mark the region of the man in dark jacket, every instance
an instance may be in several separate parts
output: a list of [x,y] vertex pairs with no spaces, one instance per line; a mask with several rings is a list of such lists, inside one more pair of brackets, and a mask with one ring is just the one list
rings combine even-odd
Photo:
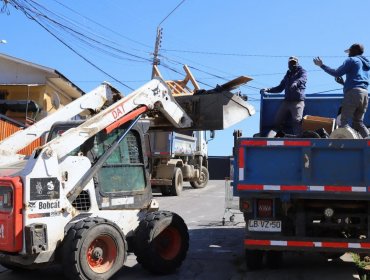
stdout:
[[293,57],[289,57],[288,64],[289,69],[285,75],[283,79],[278,86],[271,88],[267,88],[261,89],[260,94],[269,93],[279,93],[285,90],[285,96],[284,100],[280,106],[277,113],[275,117],[274,130],[269,133],[268,137],[273,137],[276,135],[276,131],[280,130],[284,130],[283,125],[286,121],[288,114],[290,114],[293,122],[293,134],[298,135],[301,133],[301,123],[303,115],[305,95],[305,91],[307,79],[307,73],[298,63],[298,58],[291,56]]
[[368,59],[362,55],[364,51],[363,45],[355,43],[346,51],[349,56],[339,68],[333,69],[323,64],[322,60],[318,57],[314,59],[314,63],[329,74],[335,77],[338,82],[343,81],[342,76],[346,75],[345,81],[343,83],[343,88],[344,96],[342,104],[341,114],[340,127],[348,127],[351,120],[353,128],[358,131],[363,138],[369,137],[369,131],[363,122],[363,119],[368,106],[368,92],[370,63]]

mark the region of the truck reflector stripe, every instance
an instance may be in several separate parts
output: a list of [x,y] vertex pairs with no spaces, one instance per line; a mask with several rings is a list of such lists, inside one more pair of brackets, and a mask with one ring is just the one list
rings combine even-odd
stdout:
[[306,186],[281,186],[281,190],[284,191],[307,191],[308,189],[308,187]]
[[305,146],[303,147],[310,146],[312,145],[311,141],[307,140],[302,141],[286,140],[283,141],[279,140],[275,141],[267,140],[242,140],[241,142],[241,146],[293,146],[300,147]]
[[311,141],[296,141],[286,140],[284,144],[286,146],[311,146]]
[[349,244],[348,242],[322,242],[322,247],[333,248],[348,248]]
[[239,157],[239,168],[244,168],[245,164],[244,152],[244,148],[242,146],[241,148],[240,146],[238,155]]
[[267,145],[267,141],[265,140],[242,140],[241,142],[241,146],[265,146]]
[[306,241],[288,241],[287,244],[287,246],[302,247],[315,247],[315,246],[314,242]]
[[239,168],[239,180],[244,180],[244,168]]
[[263,190],[263,187],[265,186],[261,185],[244,185],[238,184],[237,187],[238,190]]
[[[284,185],[268,185],[248,184],[237,184],[237,190],[242,191],[253,191],[257,190],[262,191],[307,191],[315,192],[316,191],[325,192],[370,192],[370,187],[347,186],[316,186]],[[239,177],[242,173],[244,178],[243,171],[239,169]]]
[[284,146],[284,141],[267,141],[266,145],[269,146]]
[[287,246],[287,241],[278,241],[272,240],[270,241],[272,246]]
[[261,240],[249,239],[245,239],[244,244],[246,247],[251,246],[269,246],[274,247],[272,246],[295,247],[303,247],[326,248],[342,248],[347,249],[345,248],[360,249],[370,249],[370,243],[366,243],[362,242],[358,243],[340,242],[328,242],[306,241],[294,240],[290,241],[280,240]]
[[280,186],[272,185],[264,185],[263,188],[265,190],[276,190],[276,191],[280,190]]
[[312,191],[324,191],[325,190],[324,186],[309,186],[309,190]]
[[348,186],[325,186],[325,191],[332,192],[350,192],[352,191],[352,187]]

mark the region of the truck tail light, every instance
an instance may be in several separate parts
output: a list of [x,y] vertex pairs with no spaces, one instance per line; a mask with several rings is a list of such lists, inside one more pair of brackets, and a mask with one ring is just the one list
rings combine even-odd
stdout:
[[22,250],[23,244],[23,218],[22,214],[23,196],[23,188],[21,180],[19,177],[12,178],[8,177],[3,177],[5,178],[0,178],[0,251],[9,252],[18,252]]
[[253,206],[252,201],[244,198],[241,198],[240,201],[240,211],[245,212],[252,212],[253,210]]
[[271,199],[258,199],[257,202],[257,214],[259,218],[272,218],[273,216],[273,200]]

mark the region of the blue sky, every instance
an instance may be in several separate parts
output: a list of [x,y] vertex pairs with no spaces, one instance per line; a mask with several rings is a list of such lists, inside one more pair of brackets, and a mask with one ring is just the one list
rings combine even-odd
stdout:
[[[334,67],[340,66],[345,58],[344,50],[356,41],[365,45],[365,56],[370,47],[369,22],[370,1],[366,0],[347,1],[339,0],[282,1],[268,0],[249,1],[243,0],[186,0],[166,20],[165,18],[182,0],[141,0],[133,1],[111,0],[100,1],[94,0],[39,0],[27,1],[43,11],[49,10],[48,15],[63,23],[72,23],[75,30],[96,40],[95,44],[86,45],[57,28],[57,35],[70,46],[107,73],[122,83],[119,83],[93,67],[52,36],[34,21],[28,18],[20,11],[8,4],[7,11],[0,14],[0,39],[6,40],[8,44],[0,44],[0,52],[9,55],[59,70],[63,74],[85,91],[93,90],[101,81],[108,81],[126,94],[131,91],[124,84],[135,89],[151,78],[151,61],[157,26],[162,20],[163,36],[160,53],[161,63],[160,69],[165,79],[180,79],[184,78],[177,72],[182,72],[181,64],[190,65],[193,73],[205,89],[242,75],[250,76],[254,79],[241,89],[244,94],[248,95],[257,112],[256,115],[226,130],[216,132],[216,139],[209,143],[209,155],[230,155],[233,143],[232,135],[233,129],[243,129],[243,136],[251,136],[258,131],[259,113],[259,88],[275,86],[280,82],[287,69],[287,58],[292,55],[298,56],[301,64],[308,72],[307,93],[317,93],[341,88],[333,79],[313,64],[312,59],[319,55],[327,65]],[[97,47],[104,44],[114,47],[119,53],[111,49],[107,52],[97,51]]]

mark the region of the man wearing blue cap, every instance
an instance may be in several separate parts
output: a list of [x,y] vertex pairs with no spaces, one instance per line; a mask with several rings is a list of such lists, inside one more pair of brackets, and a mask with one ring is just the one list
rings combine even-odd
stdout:
[[[351,120],[353,128],[358,131],[363,138],[367,138],[369,135],[369,131],[363,122],[364,116],[368,106],[368,93],[370,62],[366,57],[362,55],[364,53],[364,49],[363,45],[356,43],[351,46],[346,52],[348,53],[348,57],[341,66],[336,69],[333,69],[323,64],[323,61],[318,57],[314,58],[314,64],[320,67],[329,74],[335,77],[337,82],[343,84],[343,88],[344,96],[342,104],[341,114],[340,127],[348,127]],[[345,80],[341,77],[344,75],[346,76]]]

